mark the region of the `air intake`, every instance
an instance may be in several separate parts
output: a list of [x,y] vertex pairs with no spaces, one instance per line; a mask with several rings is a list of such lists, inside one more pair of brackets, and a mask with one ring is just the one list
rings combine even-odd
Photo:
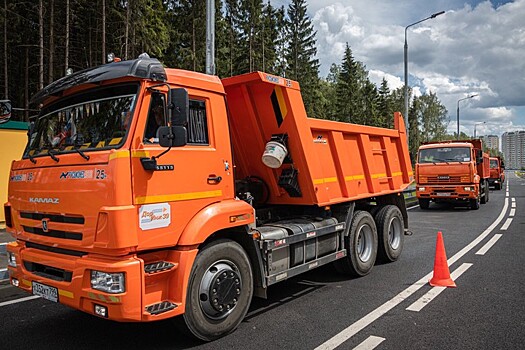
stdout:
[[148,306],[146,309],[147,312],[153,315],[157,315],[171,310],[176,308],[178,306],[177,305],[169,301],[162,301],[162,302]]

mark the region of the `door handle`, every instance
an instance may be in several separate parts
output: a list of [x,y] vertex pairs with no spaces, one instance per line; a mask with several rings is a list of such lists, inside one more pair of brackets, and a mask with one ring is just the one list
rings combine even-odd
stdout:
[[222,177],[221,176],[217,176],[213,174],[208,177],[207,182],[209,184],[218,184],[222,181]]

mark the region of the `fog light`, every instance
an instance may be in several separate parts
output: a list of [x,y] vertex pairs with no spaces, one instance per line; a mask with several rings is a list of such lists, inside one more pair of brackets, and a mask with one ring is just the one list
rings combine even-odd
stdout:
[[16,287],[20,286],[19,285],[19,283],[18,279],[14,278],[11,279],[11,284]]
[[16,257],[14,253],[8,251],[7,254],[8,263],[7,261],[8,266],[14,267],[16,268],[17,266]]
[[91,287],[94,289],[113,294],[125,292],[125,273],[109,273],[93,270],[91,272]]
[[101,305],[95,304],[94,306],[94,310],[95,314],[102,317],[107,318],[108,316],[107,308],[106,307]]

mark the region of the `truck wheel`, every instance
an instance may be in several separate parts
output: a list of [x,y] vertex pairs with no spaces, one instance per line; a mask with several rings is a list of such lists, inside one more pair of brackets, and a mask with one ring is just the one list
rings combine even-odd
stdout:
[[422,210],[426,210],[429,209],[430,200],[429,199],[421,198],[419,200],[418,198],[419,205]]
[[397,260],[401,254],[404,243],[404,221],[401,212],[397,206],[393,205],[386,205],[379,211],[375,217],[377,226],[378,236],[378,255],[381,261],[386,262],[393,262]]
[[470,208],[473,210],[478,210],[480,207],[480,200],[479,195],[478,197],[474,199],[470,199]]
[[488,203],[488,199],[489,193],[488,195],[489,190],[487,185],[486,184],[484,185],[482,190],[483,190],[480,201],[481,204],[486,204],[487,201]]
[[353,216],[351,225],[348,237],[345,237],[345,244],[348,256],[335,262],[335,266],[338,271],[342,273],[357,277],[365,276],[370,272],[375,263],[377,254],[378,244],[377,229],[371,214],[366,211],[356,211]]
[[242,247],[236,242],[224,239],[213,242],[202,249],[198,254],[193,265],[187,291],[185,312],[183,316],[187,329],[196,337],[205,341],[212,341],[235,330],[247,313],[253,295],[253,282],[252,271],[249,259]]
[[496,183],[495,186],[496,191],[497,190],[501,190],[502,186],[501,183]]

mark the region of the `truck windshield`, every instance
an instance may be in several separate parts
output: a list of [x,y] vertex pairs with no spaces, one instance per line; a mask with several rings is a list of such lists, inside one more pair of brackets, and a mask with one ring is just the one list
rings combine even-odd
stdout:
[[430,163],[453,162],[467,162],[471,160],[470,153],[470,149],[466,147],[440,147],[438,148],[433,148],[423,149],[419,151],[418,162],[421,163]]
[[23,157],[31,157],[70,152],[77,152],[77,150],[88,151],[120,147],[124,141],[131,122],[138,89],[138,84],[108,87],[81,93],[63,101],[59,101],[49,108],[44,109],[32,128],[29,142]]
[[499,168],[498,167],[498,161],[495,159],[491,159],[490,162],[490,168],[495,169]]

